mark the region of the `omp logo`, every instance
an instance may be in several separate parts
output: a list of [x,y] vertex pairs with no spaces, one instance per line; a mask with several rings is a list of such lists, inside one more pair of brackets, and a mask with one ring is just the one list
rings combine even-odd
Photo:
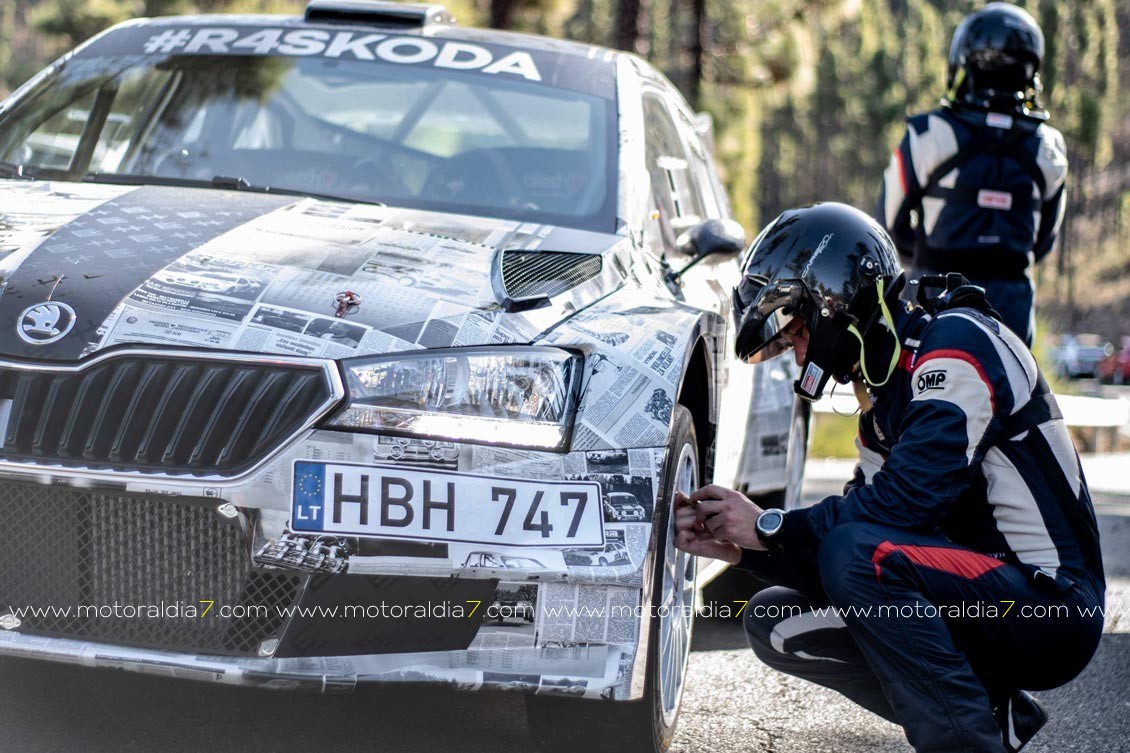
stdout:
[[250,32],[233,28],[203,28],[199,29],[168,29],[150,37],[143,45],[144,52],[151,54],[183,53],[210,54],[314,56],[405,64],[429,64],[435,67],[480,72],[486,74],[513,74],[532,81],[541,81],[542,77],[531,55],[522,51],[512,52],[496,59],[492,50],[479,45],[452,41],[440,42],[418,37],[392,36],[385,34],[311,29],[291,30],[264,28]]
[[942,370],[937,370],[922,373],[918,376],[916,384],[919,392],[944,389],[946,380],[946,372]]

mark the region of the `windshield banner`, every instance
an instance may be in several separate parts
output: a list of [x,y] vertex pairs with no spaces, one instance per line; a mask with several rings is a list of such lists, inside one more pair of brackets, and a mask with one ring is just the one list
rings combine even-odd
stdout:
[[428,67],[542,84],[610,98],[614,96],[613,66],[602,56],[592,58],[537,49],[526,50],[503,46],[374,31],[309,28],[280,28],[244,26],[148,25],[118,29],[95,40],[81,51],[83,56],[144,55],[218,55],[307,57]]

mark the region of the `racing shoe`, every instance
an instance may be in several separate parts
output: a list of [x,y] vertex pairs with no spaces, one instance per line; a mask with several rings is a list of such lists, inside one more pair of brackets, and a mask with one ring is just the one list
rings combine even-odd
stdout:
[[1004,703],[994,709],[994,716],[1001,729],[1004,746],[1009,753],[1018,753],[1047,722],[1047,714],[1034,697],[1025,691],[1015,691]]

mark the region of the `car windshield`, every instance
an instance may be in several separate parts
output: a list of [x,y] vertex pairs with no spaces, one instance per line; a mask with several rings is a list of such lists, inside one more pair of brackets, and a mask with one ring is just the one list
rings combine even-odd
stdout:
[[109,54],[82,52],[21,96],[0,119],[0,160],[8,163],[6,174],[61,180],[167,183],[288,192],[449,212],[501,217],[609,232],[615,229],[615,103],[611,98],[515,76],[487,75],[467,68],[456,50],[448,67],[391,64],[387,61],[274,54]]

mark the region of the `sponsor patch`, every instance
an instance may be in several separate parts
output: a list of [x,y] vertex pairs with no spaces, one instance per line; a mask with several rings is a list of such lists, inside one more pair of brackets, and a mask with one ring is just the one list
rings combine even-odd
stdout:
[[934,390],[941,390],[945,388],[946,384],[947,374],[945,370],[931,370],[919,374],[916,379],[916,388],[918,393]]
[[801,390],[807,394],[815,396],[815,392],[824,373],[823,369],[813,363],[809,363],[801,381]]
[[1012,116],[1006,114],[990,112],[986,116],[986,125],[997,128],[1004,129],[1011,129],[1014,123]]
[[978,191],[977,198],[977,205],[983,208],[1001,210],[1011,210],[1013,203],[1013,198],[1011,193],[983,189]]

